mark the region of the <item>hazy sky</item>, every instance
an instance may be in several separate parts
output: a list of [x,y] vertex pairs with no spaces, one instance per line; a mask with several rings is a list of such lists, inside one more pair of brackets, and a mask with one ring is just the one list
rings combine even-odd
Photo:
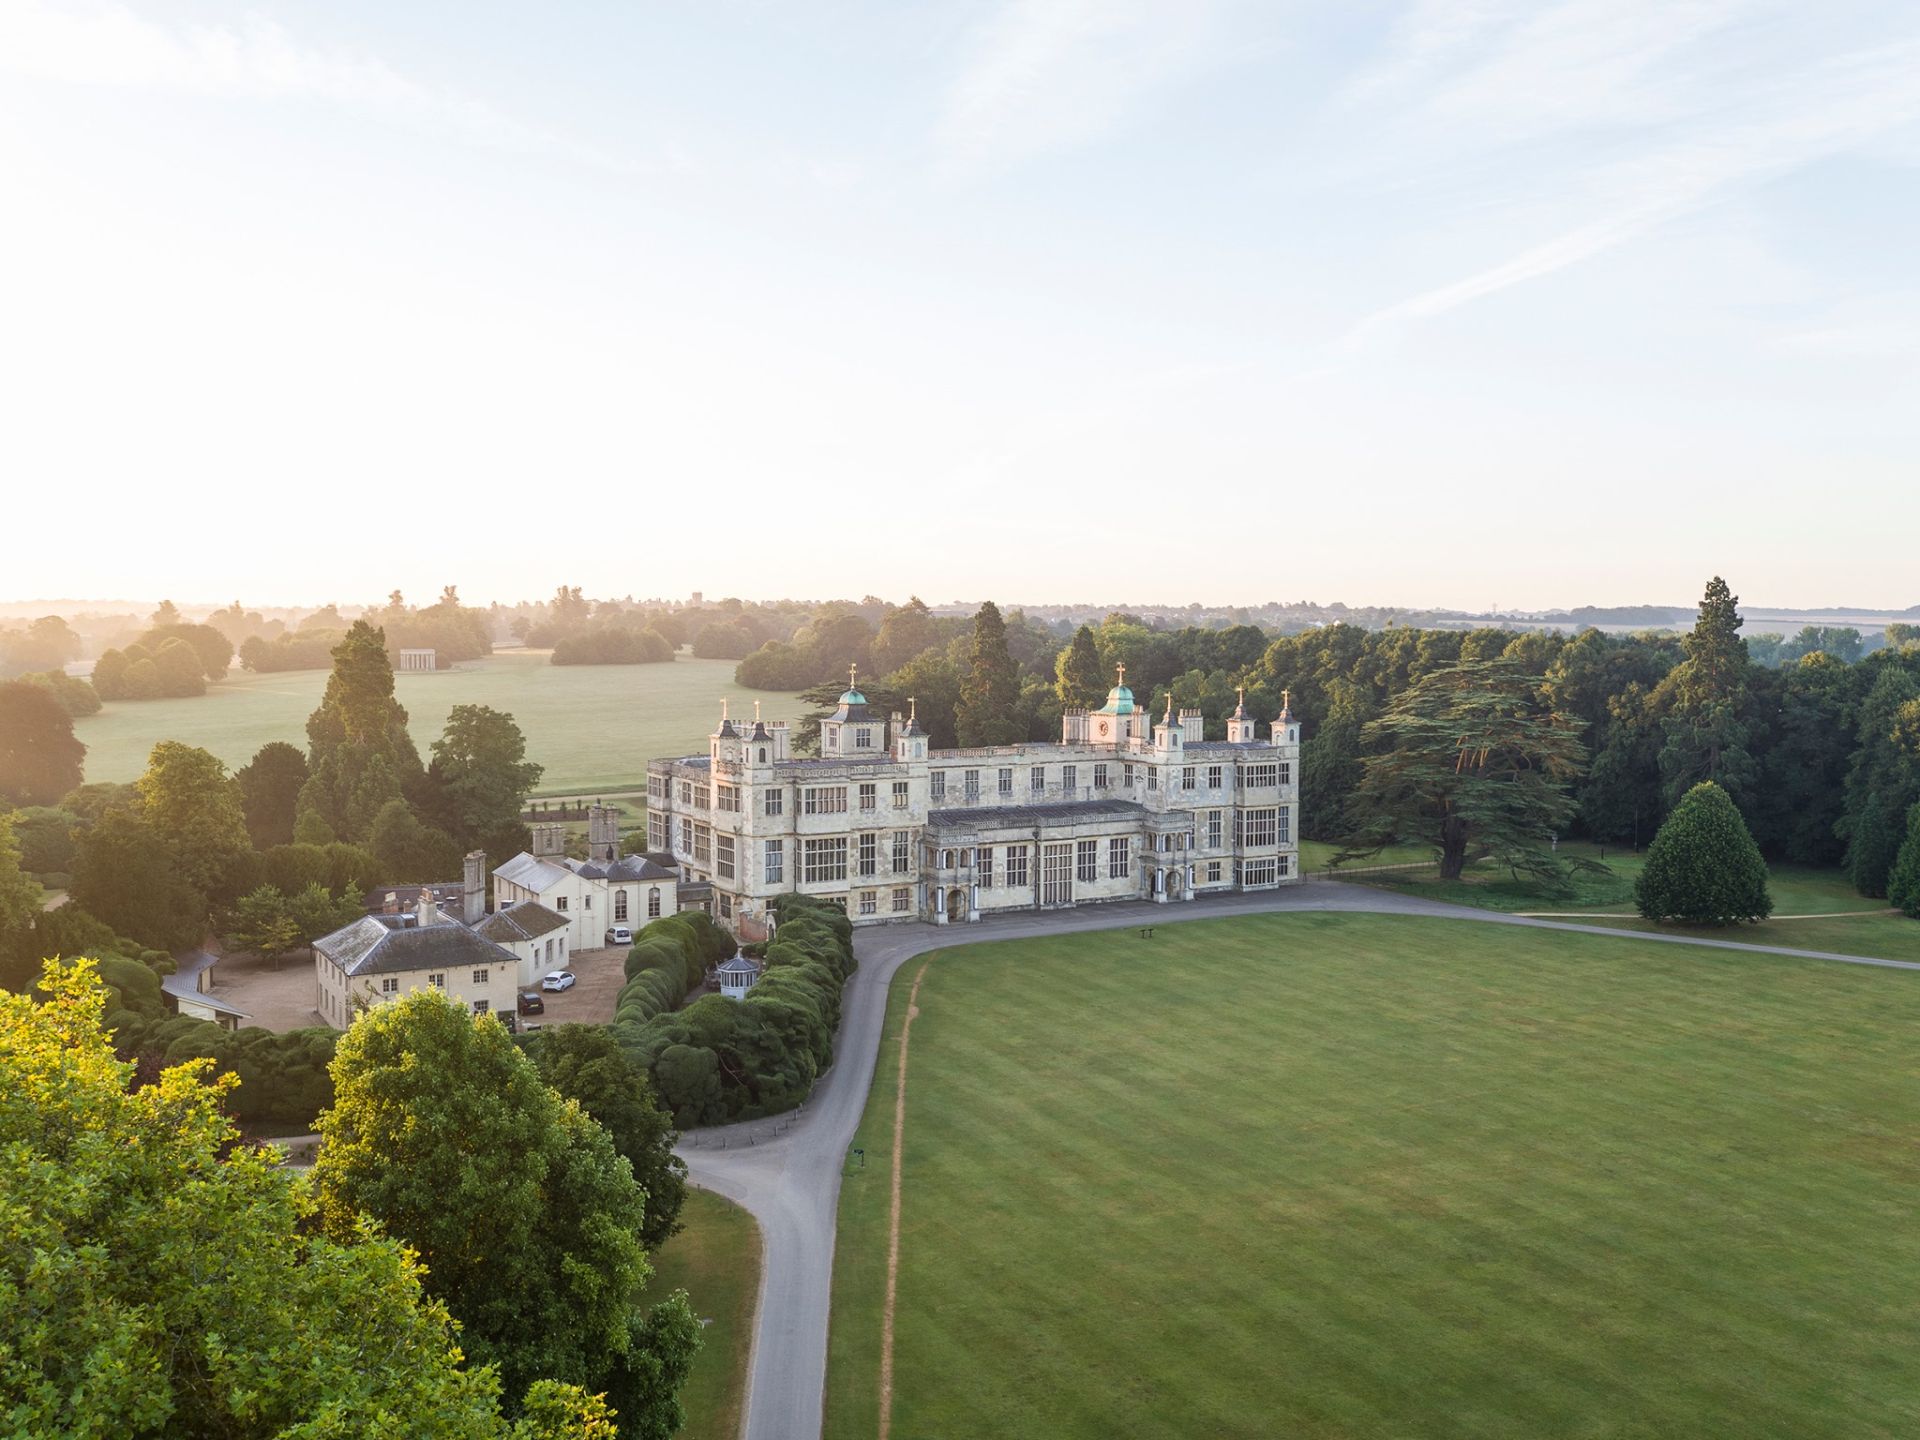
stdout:
[[1253,601],[1274,598],[1478,607],[1691,600],[1716,570],[1754,602],[1910,606],[1920,589],[1920,4],[1820,0],[1417,0],[1403,4],[1057,0],[932,4],[758,0],[193,4],[0,1],[0,594],[352,601],[457,582],[468,599],[531,597],[568,581],[595,593]]

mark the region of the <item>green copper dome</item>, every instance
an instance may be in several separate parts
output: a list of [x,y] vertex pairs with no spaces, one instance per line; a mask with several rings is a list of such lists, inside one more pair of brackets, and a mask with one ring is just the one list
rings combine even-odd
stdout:
[[1110,690],[1106,703],[1098,713],[1122,715],[1133,713],[1136,708],[1132,691],[1124,685],[1117,685]]

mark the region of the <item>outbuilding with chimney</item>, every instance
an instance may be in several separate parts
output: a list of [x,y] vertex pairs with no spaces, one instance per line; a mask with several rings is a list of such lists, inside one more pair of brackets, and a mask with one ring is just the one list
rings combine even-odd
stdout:
[[437,990],[479,1014],[514,1015],[520,979],[518,956],[445,912],[431,887],[419,887],[411,907],[399,912],[366,915],[313,942],[317,1010],[330,1024],[345,1029],[359,1011],[399,998],[413,990]]
[[609,928],[624,927],[636,933],[651,921],[677,913],[679,877],[675,871],[643,855],[621,852],[617,810],[598,804],[589,808],[587,855],[583,860],[566,856],[566,826],[553,822],[532,826],[533,847],[493,870],[494,917],[510,916],[526,904],[536,904],[564,919],[566,948],[577,951],[604,947]]

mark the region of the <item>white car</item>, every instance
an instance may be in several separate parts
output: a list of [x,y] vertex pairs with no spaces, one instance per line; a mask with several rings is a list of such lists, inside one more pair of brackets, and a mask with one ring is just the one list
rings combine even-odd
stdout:
[[548,992],[563,992],[573,987],[577,981],[575,975],[566,971],[554,971],[546,973],[542,982],[542,990]]
[[633,938],[633,933],[630,927],[625,925],[616,925],[607,929],[605,933],[605,944],[611,946],[631,945]]

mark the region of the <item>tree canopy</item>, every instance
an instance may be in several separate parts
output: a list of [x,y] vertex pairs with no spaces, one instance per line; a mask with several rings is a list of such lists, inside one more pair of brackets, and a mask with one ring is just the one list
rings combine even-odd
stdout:
[[1772,911],[1766,865],[1741,816],[1722,787],[1705,780],[1690,789],[1659,830],[1649,848],[1635,891],[1639,911],[1647,919],[1709,925],[1764,920]]
[[486,706],[466,704],[453,707],[441,737],[433,743],[428,778],[432,794],[430,809],[437,823],[463,852],[479,848],[499,856],[526,848],[526,828],[520,818],[528,795],[543,773],[543,767],[526,759],[526,741],[513,716]]
[[428,1271],[428,1292],[447,1303],[473,1357],[497,1366],[511,1394],[540,1377],[564,1380],[608,1396],[623,1435],[668,1435],[682,1420],[676,1392],[698,1343],[697,1325],[680,1292],[644,1312],[634,1299],[650,1273],[640,1241],[646,1198],[605,1130],[572,1101],[561,1100],[493,1017],[476,1017],[438,993],[419,992],[363,1015],[340,1042],[333,1065],[336,1102],[319,1120],[324,1142],[313,1174],[326,1234],[341,1239],[365,1212],[417,1250]]
[[498,1376],[486,1366],[463,1366],[457,1332],[444,1304],[423,1293],[423,1271],[399,1241],[377,1236],[360,1217],[342,1217],[336,1236],[314,1234],[308,1187],[271,1152],[242,1144],[220,1105],[234,1078],[206,1082],[207,1061],[167,1068],[152,1085],[135,1085],[135,1066],[116,1060],[101,1023],[106,992],[89,961],[44,971],[41,1003],[0,992],[0,1153],[7,1155],[7,1202],[0,1206],[0,1396],[10,1433],[100,1440],[219,1435],[231,1439],[445,1436],[457,1440],[545,1440],[609,1436],[606,1407],[578,1389],[543,1381],[524,1397],[525,1421],[511,1427],[500,1413]]
[[255,847],[262,850],[292,842],[299,794],[309,775],[306,757],[297,747],[279,740],[263,745],[248,764],[236,772],[247,831]]
[[1364,730],[1377,751],[1366,757],[1347,812],[1352,835],[1341,858],[1371,854],[1398,840],[1425,841],[1440,851],[1442,878],[1458,879],[1471,849],[1479,847],[1509,869],[1556,881],[1565,870],[1553,857],[1551,843],[1574,813],[1569,786],[1585,759],[1569,718],[1549,708],[1542,695],[1542,677],[1526,673],[1515,660],[1486,660],[1449,667],[1418,680]]
[[964,747],[1010,744],[1025,738],[1025,728],[1019,712],[1020,680],[1018,669],[1008,650],[1006,624],[995,603],[986,601],[974,617],[972,643],[962,679],[955,721],[959,744]]
[[640,1234],[645,1249],[655,1251],[680,1229],[679,1216],[686,1194],[686,1165],[672,1151],[678,1137],[669,1115],[657,1104],[647,1072],[630,1059],[607,1027],[569,1024],[544,1029],[532,1051],[542,1080],[564,1098],[577,1101],[585,1112],[607,1130],[617,1151],[628,1161],[645,1196],[645,1219]]
[[71,713],[49,688],[23,681],[0,682],[0,800],[19,805],[47,805],[81,783],[86,746],[75,738]]
[[[407,712],[394,697],[394,678],[382,630],[357,620],[333,651],[333,669],[320,705],[307,720],[309,775],[297,803],[296,834],[299,838],[324,838],[356,842],[366,840],[382,807],[424,784],[424,771],[407,727]],[[315,823],[301,830],[310,815]]]

